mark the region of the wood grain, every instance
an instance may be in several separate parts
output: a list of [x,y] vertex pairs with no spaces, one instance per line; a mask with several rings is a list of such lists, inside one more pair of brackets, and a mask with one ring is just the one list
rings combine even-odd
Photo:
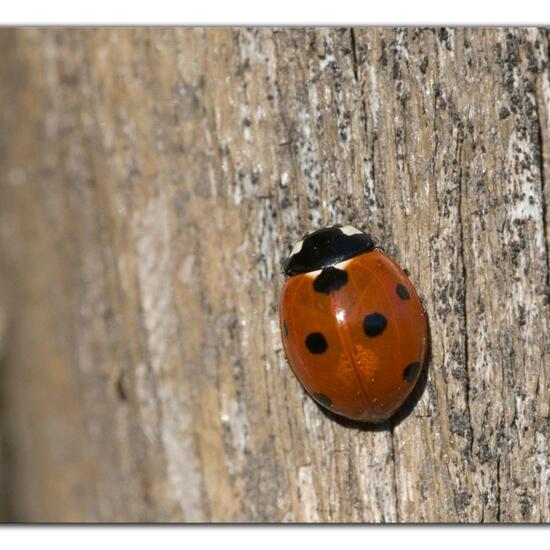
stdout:
[[[276,29],[1,29],[0,34],[0,422],[3,464],[0,480],[0,514],[13,521],[482,522],[548,522],[550,518],[550,345],[549,341],[550,129],[549,31],[545,29]],[[315,227],[336,222],[355,225],[372,233],[395,260],[408,269],[429,313],[431,353],[427,377],[407,411],[378,429],[335,421],[308,399],[284,360],[276,310],[283,281],[280,265],[296,239]]]

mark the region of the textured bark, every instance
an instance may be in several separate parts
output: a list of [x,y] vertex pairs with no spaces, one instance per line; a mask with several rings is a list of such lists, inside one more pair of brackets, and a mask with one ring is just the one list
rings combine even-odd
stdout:
[[[0,31],[0,354],[2,467],[0,508],[7,519],[42,521],[154,521],[537,522],[550,520],[550,411],[549,276],[550,126],[549,31],[533,29],[217,29],[33,29]],[[285,362],[278,328],[277,305],[283,279],[279,267],[297,237],[320,225],[340,222],[371,231],[390,255],[408,269],[429,313],[432,353],[425,378],[405,412],[377,429],[339,421],[324,414],[304,393]]]

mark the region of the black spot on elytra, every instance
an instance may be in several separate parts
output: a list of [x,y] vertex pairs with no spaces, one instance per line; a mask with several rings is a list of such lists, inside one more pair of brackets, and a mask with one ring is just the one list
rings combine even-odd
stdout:
[[315,394],[314,393],[314,397],[317,402],[323,406],[327,408],[331,408],[332,406],[332,401],[326,395],[319,393]]
[[318,332],[310,333],[307,337],[305,343],[307,348],[311,353],[316,354],[320,354],[324,352],[327,348],[327,342],[324,336]]
[[283,321],[283,333],[284,337],[287,337],[288,335],[288,330],[286,321]]
[[407,300],[410,299],[410,294],[406,287],[402,284],[398,284],[396,288],[397,295],[403,300]]
[[303,240],[302,246],[299,252],[290,256],[283,267],[285,275],[290,276],[325,268],[363,253],[371,251],[376,247],[371,236],[365,233],[355,233],[351,235],[347,235],[341,231],[341,226],[337,225],[331,227],[323,228],[308,234]]
[[387,325],[387,320],[382,314],[378,313],[373,313],[365,316],[363,323],[363,326],[365,334],[370,337],[374,337],[379,335],[383,333]]
[[348,279],[348,275],[346,271],[333,267],[328,267],[323,269],[319,275],[315,279],[313,286],[316,292],[328,294],[332,291],[336,291],[347,283]]
[[403,378],[405,382],[409,382],[413,381],[416,377],[420,369],[421,365],[418,361],[413,363],[409,364],[405,369],[403,373]]

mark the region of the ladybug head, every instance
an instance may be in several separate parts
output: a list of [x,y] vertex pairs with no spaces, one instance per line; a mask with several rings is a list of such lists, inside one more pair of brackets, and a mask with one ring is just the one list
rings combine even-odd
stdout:
[[375,243],[371,236],[351,226],[334,225],[336,226],[319,229],[307,235],[294,246],[284,266],[285,275],[290,276],[325,268],[363,253],[371,251],[375,248]]

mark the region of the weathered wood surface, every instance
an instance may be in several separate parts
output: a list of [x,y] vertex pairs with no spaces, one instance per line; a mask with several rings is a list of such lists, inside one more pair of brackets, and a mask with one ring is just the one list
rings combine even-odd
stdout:
[[[384,521],[537,522],[550,520],[550,437],[549,258],[550,144],[549,31],[534,29],[205,29],[1,30],[0,111],[1,372],[4,518],[44,521]],[[323,414],[305,394],[285,363],[278,330],[277,305],[282,281],[280,265],[295,239],[314,227],[335,222],[350,223],[372,232],[391,255],[407,268],[424,301],[431,325],[431,357],[425,386],[411,412],[376,430],[338,422]]]

